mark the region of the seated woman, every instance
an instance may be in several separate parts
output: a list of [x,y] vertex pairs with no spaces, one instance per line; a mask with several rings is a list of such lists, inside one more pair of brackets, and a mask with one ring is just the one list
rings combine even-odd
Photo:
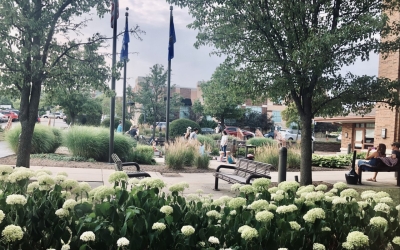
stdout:
[[152,145],[153,149],[154,152],[158,152],[159,153],[159,157],[162,157],[162,151],[160,150],[156,147],[157,143],[156,141],[153,141]]
[[[359,175],[362,170],[367,171],[374,171],[374,167],[366,166],[360,166],[365,163],[374,166],[376,166],[376,158],[381,157],[385,157],[386,155],[386,145],[384,144],[379,144],[376,151],[372,153],[371,154],[372,147],[369,147],[367,152],[366,159],[367,160],[359,160],[357,166],[358,164],[357,175],[358,173]],[[371,178],[367,179],[367,181],[371,181],[376,182],[376,177]]]

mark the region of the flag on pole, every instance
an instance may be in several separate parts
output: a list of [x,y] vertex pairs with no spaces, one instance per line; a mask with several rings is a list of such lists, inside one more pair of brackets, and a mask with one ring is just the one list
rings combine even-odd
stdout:
[[170,22],[169,39],[168,57],[168,60],[172,60],[170,59],[174,58],[174,44],[176,41],[175,31],[174,28],[173,17],[171,14],[170,18]]
[[125,30],[124,34],[122,47],[120,57],[120,61],[123,62],[124,60],[128,60],[128,44],[130,41],[129,33],[128,28],[128,19],[126,18]]
[[116,11],[116,19],[120,18],[119,17],[119,0],[111,0],[111,28],[114,28],[114,23],[115,13]]

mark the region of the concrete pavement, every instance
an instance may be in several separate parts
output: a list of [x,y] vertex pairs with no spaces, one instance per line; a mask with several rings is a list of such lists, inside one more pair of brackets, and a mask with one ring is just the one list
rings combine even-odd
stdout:
[[15,154],[14,153],[10,148],[6,141],[0,141],[0,158],[5,157],[11,155]]

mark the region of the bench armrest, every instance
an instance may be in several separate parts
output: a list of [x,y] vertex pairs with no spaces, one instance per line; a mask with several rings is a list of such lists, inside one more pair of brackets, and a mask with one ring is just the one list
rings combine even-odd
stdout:
[[220,172],[218,171],[222,168],[231,169],[236,169],[236,167],[235,166],[227,165],[219,165],[216,170],[216,172]]
[[128,177],[131,178],[146,177],[151,177],[150,174],[149,174],[146,172],[139,172],[135,173],[129,172],[131,173],[127,173]]
[[252,174],[248,176],[246,180],[246,184],[250,184],[251,179],[258,178],[266,178],[271,179],[271,177],[266,175],[265,175]]
[[140,168],[138,163],[134,162],[123,162],[122,164],[123,168],[125,166],[135,166],[138,172],[140,171]]

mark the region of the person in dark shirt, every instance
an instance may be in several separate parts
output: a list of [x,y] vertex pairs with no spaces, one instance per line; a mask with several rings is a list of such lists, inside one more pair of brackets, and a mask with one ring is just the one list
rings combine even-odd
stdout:
[[[391,158],[394,159],[400,160],[400,142],[395,142],[391,144],[392,150]],[[377,182],[376,181],[376,179],[378,172],[375,172],[373,177],[366,180],[371,181]]]

